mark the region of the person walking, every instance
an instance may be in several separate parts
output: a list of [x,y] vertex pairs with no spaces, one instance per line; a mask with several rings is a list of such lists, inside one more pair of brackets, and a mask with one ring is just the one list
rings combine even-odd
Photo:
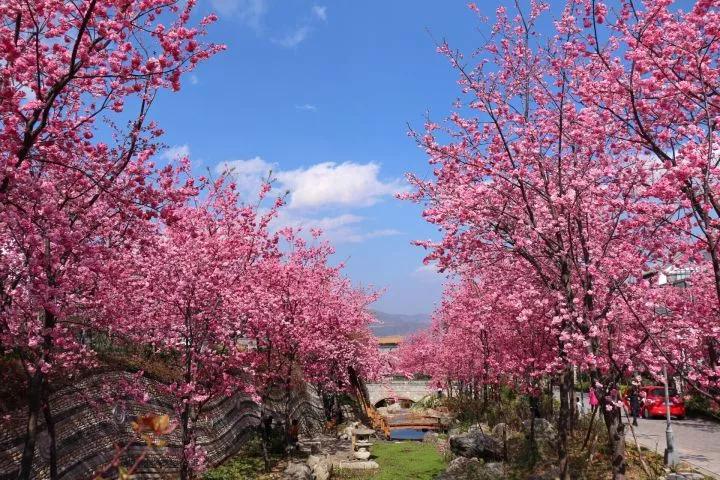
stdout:
[[594,409],[599,405],[599,401],[595,392],[595,389],[591,387],[589,390],[589,402],[591,406],[592,409]]
[[634,380],[631,385],[628,396],[630,406],[631,414],[633,418],[633,426],[638,426],[637,418],[640,412],[640,392],[638,380]]

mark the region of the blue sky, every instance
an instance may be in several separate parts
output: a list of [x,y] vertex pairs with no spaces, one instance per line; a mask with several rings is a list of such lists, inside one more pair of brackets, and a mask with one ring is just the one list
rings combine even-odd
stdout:
[[[235,168],[240,186],[251,192],[270,167],[276,174],[278,187],[292,191],[281,221],[289,225],[322,226],[337,248],[337,259],[346,261],[348,274],[356,282],[388,290],[375,307],[393,313],[429,313],[440,296],[442,277],[422,265],[423,250],[410,244],[411,240],[436,236],[435,230],[421,219],[419,206],[394,199],[393,194],[405,187],[404,173],[411,171],[426,176],[432,174],[423,153],[407,135],[408,124],[421,129],[427,111],[437,120],[446,117],[457,95],[456,76],[444,58],[438,54],[428,29],[436,39],[447,38],[451,45],[467,51],[479,45],[478,20],[462,1],[402,1],[322,2],[255,0],[201,0],[198,14],[214,10],[221,18],[211,29],[210,40],[227,45],[227,50],[205,63],[185,79],[181,93],[165,94],[155,102],[153,115],[167,132],[164,141],[171,147],[166,156],[188,151],[197,171],[228,164]],[[482,13],[492,16],[495,6]]]

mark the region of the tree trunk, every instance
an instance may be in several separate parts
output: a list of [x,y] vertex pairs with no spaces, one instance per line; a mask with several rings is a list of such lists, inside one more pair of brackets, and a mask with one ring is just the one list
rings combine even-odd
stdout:
[[537,458],[537,451],[536,434],[535,430],[536,420],[539,416],[538,399],[534,391],[529,398],[530,408],[530,429],[528,441],[528,447],[530,458],[530,465],[534,465]]
[[24,447],[21,459],[19,475],[17,480],[30,480],[34,456],[37,433],[37,429],[38,419],[41,412],[43,375],[39,367],[33,374],[30,381],[28,393],[28,416]]
[[570,404],[570,421],[569,426],[570,432],[574,432],[578,424],[579,416],[579,411],[575,399],[576,395],[575,390],[575,374],[574,367],[570,367],[569,380],[568,396],[568,400]]
[[572,381],[572,372],[570,367],[566,366],[559,383],[560,395],[560,405],[558,419],[558,463],[561,473],[561,478],[565,479],[569,479],[568,462],[568,437],[570,416],[571,416],[569,397]]
[[595,419],[598,409],[596,406],[593,406],[592,409],[591,417],[587,432],[582,446],[581,450],[585,450],[588,444],[591,434],[593,430]]
[[54,314],[45,309],[42,313],[45,330],[41,350],[39,362],[35,362],[35,370],[32,375],[28,387],[28,416],[25,439],[25,443],[21,459],[19,475],[17,480],[29,480],[31,475],[37,436],[37,424],[42,409],[43,391],[46,386],[46,380],[40,365],[50,360],[50,353],[53,344],[52,333],[56,323],[56,319]]
[[264,407],[262,407],[261,414],[260,424],[261,434],[261,439],[262,453],[265,472],[270,472],[270,464],[269,460],[268,451],[269,432],[266,412]]
[[55,424],[53,419],[48,396],[46,391],[46,395],[44,395],[43,406],[42,408],[48,434],[50,441],[50,456],[49,460],[50,464],[50,480],[58,480],[57,463],[57,456]]
[[180,478],[182,480],[190,480],[192,477],[192,473],[187,456],[187,448],[190,444],[191,440],[190,423],[190,405],[186,403],[183,409],[181,416],[182,438],[182,451],[181,455]]
[[604,417],[608,432],[610,452],[611,452],[611,463],[613,476],[613,480],[624,480],[626,471],[625,433],[625,428],[622,421],[620,409],[613,405],[609,412],[606,406],[607,400],[603,399],[600,404]]

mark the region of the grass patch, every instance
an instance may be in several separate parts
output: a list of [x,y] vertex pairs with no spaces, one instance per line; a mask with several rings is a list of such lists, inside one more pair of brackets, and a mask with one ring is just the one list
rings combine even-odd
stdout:
[[273,478],[271,474],[265,474],[263,461],[261,457],[239,455],[234,457],[220,466],[207,471],[202,478],[205,480],[239,480],[252,479],[259,480],[267,478]]
[[285,468],[285,463],[281,454],[277,452],[271,453],[269,457],[271,468],[271,472],[265,472],[259,439],[255,437],[249,440],[236,455],[226,461],[221,465],[206,471],[203,476],[203,480],[273,480],[279,478],[279,473]]
[[371,449],[372,457],[380,466],[379,471],[370,474],[347,471],[333,472],[333,479],[360,480],[396,480],[400,479],[407,480],[429,480],[433,479],[446,468],[446,461],[434,444],[408,441],[404,442],[377,442]]

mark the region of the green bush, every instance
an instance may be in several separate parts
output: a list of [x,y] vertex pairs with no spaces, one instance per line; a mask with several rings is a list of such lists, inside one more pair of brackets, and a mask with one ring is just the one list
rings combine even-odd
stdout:
[[[262,455],[262,444],[258,435],[251,437],[237,454],[219,466],[209,470],[203,475],[203,480],[245,480],[266,478],[264,474],[264,463]],[[282,448],[278,454],[271,450],[269,457],[271,467],[276,464],[282,457]]]
[[689,399],[685,401],[686,408],[688,413],[716,418],[716,419],[720,419],[720,406],[718,403],[711,400],[705,396],[699,395],[691,395]]

